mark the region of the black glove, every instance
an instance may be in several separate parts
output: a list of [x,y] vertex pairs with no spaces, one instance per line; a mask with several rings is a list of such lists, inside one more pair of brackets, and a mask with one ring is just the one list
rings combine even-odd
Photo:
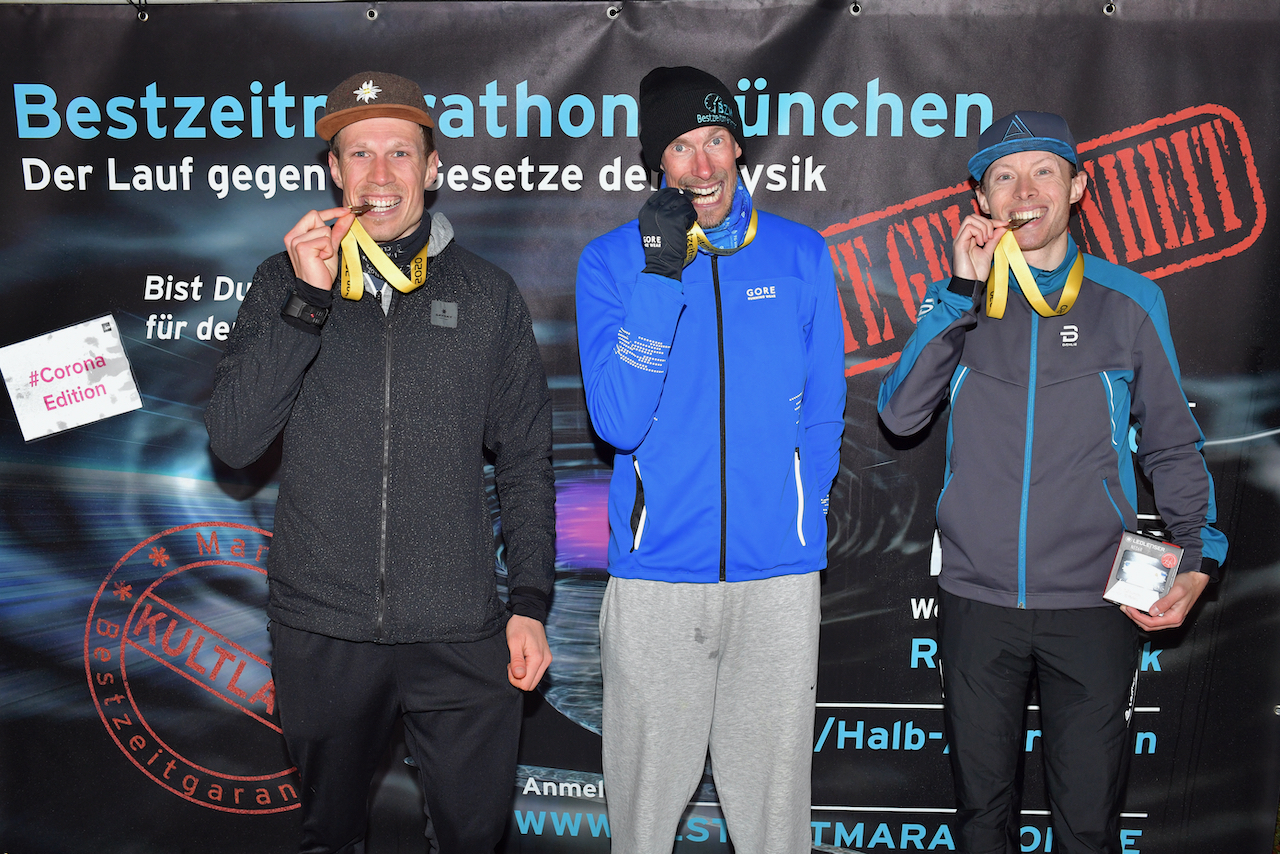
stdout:
[[671,187],[664,187],[656,192],[646,201],[639,214],[639,228],[642,238],[646,263],[644,272],[657,274],[679,281],[685,264],[688,231],[697,220],[697,213],[690,199],[681,190]]

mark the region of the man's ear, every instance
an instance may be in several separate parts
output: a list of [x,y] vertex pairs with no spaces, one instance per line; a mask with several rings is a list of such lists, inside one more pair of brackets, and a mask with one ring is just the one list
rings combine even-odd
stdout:
[[430,189],[436,179],[439,168],[439,159],[437,151],[432,151],[427,160],[427,169],[424,182],[424,189]]
[[342,177],[338,159],[334,153],[330,151],[328,157],[330,171],[334,184],[340,189],[344,189]]
[[974,191],[980,209],[983,214],[990,216],[990,211],[989,204],[980,182],[975,187]]
[[1088,182],[1088,173],[1081,169],[1071,180],[1070,193],[1069,197],[1070,203],[1074,205],[1082,199],[1087,188]]

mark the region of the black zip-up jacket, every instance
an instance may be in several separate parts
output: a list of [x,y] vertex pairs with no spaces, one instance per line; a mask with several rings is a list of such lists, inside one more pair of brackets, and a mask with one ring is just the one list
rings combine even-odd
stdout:
[[[496,590],[494,534],[484,484],[485,448],[493,454],[512,612],[544,621],[554,573],[554,486],[550,460],[552,407],[526,304],[508,274],[455,244],[447,221],[437,214],[433,228],[426,284],[407,294],[395,293],[388,315],[371,292],[352,302],[297,281],[285,252],[268,259],[257,270],[216,373],[214,392],[205,414],[213,451],[233,468],[249,465],[284,431],[283,457],[272,547],[268,556],[269,618],[291,627],[348,640],[391,643],[475,641],[502,631],[508,613]],[[294,290],[331,311],[322,329],[282,320],[281,309]]]

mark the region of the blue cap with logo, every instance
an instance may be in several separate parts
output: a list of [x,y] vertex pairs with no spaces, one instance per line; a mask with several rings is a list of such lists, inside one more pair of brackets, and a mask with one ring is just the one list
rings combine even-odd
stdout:
[[980,135],[978,152],[968,161],[968,169],[974,180],[981,182],[984,173],[993,162],[1009,154],[1025,151],[1047,151],[1062,157],[1078,168],[1079,164],[1076,149],[1076,143],[1065,120],[1056,114],[1026,111],[1012,113],[997,120]]
[[707,125],[723,126],[731,133],[742,149],[746,149],[742,124],[737,106],[729,90],[718,78],[696,67],[656,67],[641,81],[639,94],[640,138],[644,158],[649,168],[656,171],[660,169],[662,156],[667,146],[675,139],[693,129]]

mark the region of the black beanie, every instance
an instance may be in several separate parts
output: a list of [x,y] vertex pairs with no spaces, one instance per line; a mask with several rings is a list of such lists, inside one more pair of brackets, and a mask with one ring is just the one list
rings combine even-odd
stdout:
[[736,104],[727,87],[715,77],[692,66],[654,68],[640,83],[640,138],[644,160],[651,170],[660,171],[662,156],[666,147],[676,138],[693,129],[708,125],[723,126],[730,131],[741,148],[745,151],[742,123]]

